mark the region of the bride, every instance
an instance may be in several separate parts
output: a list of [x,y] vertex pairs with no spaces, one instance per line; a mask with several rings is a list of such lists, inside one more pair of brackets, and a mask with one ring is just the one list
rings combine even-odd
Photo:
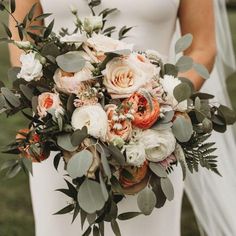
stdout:
[[[215,27],[220,15],[216,14],[218,10],[225,10],[223,0],[148,0],[142,1],[126,0],[102,0],[101,8],[118,8],[119,12],[111,16],[111,23],[119,28],[125,25],[134,27],[126,41],[134,43],[138,49],[147,48],[154,49],[170,60],[173,56],[173,50],[169,50],[174,36],[178,30],[182,34],[191,33],[194,37],[194,41],[191,47],[185,53],[197,62],[205,65],[209,71],[213,70],[216,54],[221,52],[225,53],[224,46],[229,49],[226,65],[232,60],[232,70],[235,62],[230,57],[232,50],[226,40],[221,40],[226,43],[217,51],[216,33]],[[236,185],[233,174],[233,170],[236,165],[236,158],[234,161],[232,156],[236,151],[232,129],[223,136],[213,135],[213,139],[217,141],[219,160],[219,165],[223,178],[219,178],[213,174],[202,171],[194,176],[189,176],[185,184],[187,193],[192,203],[200,225],[209,236],[220,236],[224,235],[231,236],[236,235],[236,227],[233,221],[236,204],[232,192],[236,192]],[[34,176],[30,178],[31,189],[36,229],[36,236],[47,236],[51,235],[64,236],[81,235],[79,218],[72,224],[70,215],[57,216],[51,215],[66,204],[66,198],[61,193],[54,191],[64,185],[63,174],[63,165],[57,173],[53,166],[53,158],[49,158],[46,162],[34,165]],[[175,187],[175,200],[167,203],[163,208],[154,211],[150,217],[141,216],[129,221],[121,223],[122,235],[127,236],[135,235],[140,236],[147,234],[151,236],[180,236],[181,203],[184,186],[181,175],[181,171],[179,168],[170,176]],[[52,13],[56,21],[55,30],[59,30],[62,27],[69,27],[72,21],[69,9],[69,5],[73,4],[82,16],[91,14],[86,0],[30,0],[24,1],[16,0],[18,6],[15,16],[21,21],[34,3],[39,3],[36,8],[35,15],[39,15],[43,12]],[[180,75],[190,78],[197,91],[203,86],[203,90],[216,94],[216,102],[228,103],[225,87],[222,79],[232,71],[225,71],[223,67],[216,66],[212,74],[212,78],[203,85],[204,80],[193,71]],[[120,203],[121,212],[126,211],[136,211],[136,202],[133,196],[128,198]],[[11,63],[18,66],[20,50],[10,46]],[[10,27],[16,38],[17,33],[13,24],[10,19]],[[110,228],[106,226],[105,235],[113,235]],[[215,8],[219,1],[222,8]],[[218,57],[216,62],[220,65],[219,59],[224,57]],[[221,28],[227,30],[227,24]]]

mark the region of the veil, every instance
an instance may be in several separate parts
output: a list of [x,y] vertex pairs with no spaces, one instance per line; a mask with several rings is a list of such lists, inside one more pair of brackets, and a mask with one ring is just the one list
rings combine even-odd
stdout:
[[[210,236],[236,236],[236,230],[235,216],[236,208],[236,179],[235,175],[236,165],[236,146],[233,132],[233,128],[230,128],[224,135],[215,133],[213,135],[212,140],[217,142],[217,154],[219,158],[218,166],[223,177],[219,177],[213,173],[200,169],[199,172],[192,175],[188,174],[185,184],[185,190],[191,202],[199,225],[201,230],[201,236],[205,233]],[[230,104],[226,88],[226,78],[236,71],[236,67],[229,25],[228,22],[225,0],[214,0],[216,29],[217,47],[218,51],[214,69],[212,73],[212,79],[216,81],[209,86],[209,90],[215,90],[215,86],[220,88],[216,94],[221,103]]]

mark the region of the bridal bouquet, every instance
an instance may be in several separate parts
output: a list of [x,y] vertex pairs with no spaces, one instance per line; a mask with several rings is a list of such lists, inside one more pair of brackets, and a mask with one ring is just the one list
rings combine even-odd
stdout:
[[[89,226],[83,235],[88,235],[93,231],[94,235],[104,235],[104,222],[110,222],[115,235],[121,235],[117,220],[128,220],[141,214],[150,215],[154,208],[159,208],[174,198],[174,188],[168,176],[178,164],[182,167],[184,179],[188,168],[190,172],[197,171],[200,166],[221,175],[217,169],[217,158],[214,154],[214,143],[205,141],[211,136],[212,131],[225,132],[227,126],[235,122],[235,114],[227,107],[209,102],[214,96],[205,93],[195,92],[189,79],[178,77],[179,73],[194,69],[204,78],[208,78],[209,74],[205,67],[194,62],[191,58],[180,54],[191,45],[192,35],[186,35],[177,41],[175,49],[180,56],[176,64],[165,63],[162,56],[157,51],[149,50],[138,52],[133,49],[133,45],[120,41],[131,28],[124,26],[119,32],[119,40],[110,37],[116,27],[104,28],[108,15],[114,13],[117,9],[106,9],[96,15],[94,9],[101,1],[90,1],[89,5],[94,15],[81,19],[75,9],[72,11],[77,21],[73,32],[63,28],[59,34],[53,33],[54,20],[46,27],[33,24],[51,15],[49,13],[34,17],[35,4],[21,24],[15,19],[21,41],[13,41],[11,30],[4,24],[8,38],[1,38],[23,50],[20,60],[21,67],[11,68],[8,74],[14,85],[10,90],[1,83],[0,111],[10,117],[20,111],[29,122],[29,126],[18,131],[15,139],[4,152],[17,155],[16,159],[7,161],[1,168],[7,170],[7,175],[13,178],[21,169],[32,174],[32,162],[36,164],[50,158],[54,158],[54,165],[57,170],[60,160],[64,161],[68,175],[65,180],[69,188],[57,190],[71,198],[71,203],[55,214],[62,214],[73,212],[73,222],[80,213],[82,225],[88,220]],[[126,212],[118,214],[119,202],[128,194],[137,194],[137,204],[140,212]],[[14,1],[10,1],[11,5],[9,9],[1,0],[0,9],[8,12],[11,16],[15,9]],[[31,30],[38,30],[37,34]],[[53,150],[56,154],[50,155]]]

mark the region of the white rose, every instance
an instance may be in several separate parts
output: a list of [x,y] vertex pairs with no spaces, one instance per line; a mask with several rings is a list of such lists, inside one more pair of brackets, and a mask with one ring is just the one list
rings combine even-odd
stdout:
[[146,158],[150,161],[155,162],[160,162],[164,160],[168,157],[174,152],[176,143],[176,140],[173,134],[170,129],[167,129],[159,131],[155,130],[149,129],[144,131],[143,130],[141,137],[139,141],[140,142],[144,145],[146,154]]
[[14,44],[20,49],[22,49],[27,50],[31,48],[31,43],[28,41],[14,41]]
[[123,151],[124,149],[126,154],[127,159],[127,163],[131,165],[131,166],[135,166],[139,167],[143,165],[146,159],[145,147],[144,146],[141,142],[134,142],[136,143],[131,143],[123,147]]
[[187,100],[185,100],[179,103],[178,102],[175,98],[173,93],[176,86],[177,86],[182,82],[177,78],[176,78],[173,76],[169,75],[165,75],[163,79],[160,79],[160,82],[163,87],[164,91],[167,93],[166,100],[167,104],[171,105],[173,109],[181,112],[185,112],[187,109]]
[[90,17],[85,17],[83,21],[83,26],[84,30],[88,33],[92,33],[93,31],[100,30],[102,28],[103,24],[103,17],[101,16],[88,16]]
[[31,52],[26,54],[25,53],[20,56],[20,61],[22,65],[21,67],[21,71],[18,73],[17,78],[22,78],[29,82],[33,80],[39,80],[42,76],[43,74],[42,70],[43,66],[42,65],[38,59],[35,58],[36,54],[35,52]]
[[123,50],[127,49],[132,51],[133,49],[133,44],[128,44],[123,42],[106,36],[101,34],[93,34],[92,37],[87,40],[87,42],[88,46],[92,47],[95,51],[100,52],[110,52],[118,50]]
[[149,82],[150,82],[153,77],[158,74],[159,71],[157,67],[150,63],[143,55],[137,54],[132,54],[126,58],[115,58],[111,60],[111,61],[107,63],[106,68],[103,72],[104,76],[104,80],[103,82],[108,91],[113,99],[118,98],[127,98],[142,87],[143,87]]
[[82,70],[76,73],[69,73],[65,72],[60,69],[57,69],[53,77],[55,83],[58,90],[68,94],[72,93],[77,95],[79,91],[81,91],[84,87],[84,86],[83,82],[86,81],[93,79],[93,76],[91,71],[88,67],[84,67]]
[[93,105],[83,106],[79,108],[75,109],[75,110],[72,115],[71,122],[72,126],[75,130],[78,129],[82,129],[85,125],[88,129],[88,133],[92,136],[96,138],[100,138],[101,140],[105,140],[106,135],[108,127],[108,122],[106,112],[105,112],[100,104],[95,104],[97,105]]
[[86,42],[87,38],[84,34],[76,33],[71,35],[66,35],[60,38],[60,42],[65,43],[71,44],[75,43],[78,47],[79,46],[83,43]]

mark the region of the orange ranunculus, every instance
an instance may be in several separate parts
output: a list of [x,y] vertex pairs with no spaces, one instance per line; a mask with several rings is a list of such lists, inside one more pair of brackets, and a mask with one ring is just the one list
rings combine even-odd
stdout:
[[[146,160],[143,165],[140,167],[134,167],[130,166],[123,168],[120,172],[120,176],[119,180],[123,188],[129,188],[133,186],[142,182],[142,180],[144,180],[147,175],[148,171],[148,163]],[[132,179],[129,178],[125,176],[125,171],[129,172],[133,177]]]
[[[115,114],[118,118],[118,114],[116,114],[116,112],[117,106],[113,104],[110,104],[106,106],[106,111],[108,119],[109,127],[108,125],[107,135],[107,139],[110,141],[118,137],[121,138],[126,141],[127,140],[130,138],[132,129],[132,125],[130,120],[126,119],[125,118],[118,121],[114,121],[113,117]],[[120,128],[118,129],[114,126],[118,124],[120,125]]]
[[[17,134],[16,136],[16,140],[19,144],[19,146],[18,148],[21,153],[20,156],[29,159],[33,161],[31,162],[40,162],[45,160],[48,158],[49,154],[50,153],[45,150],[41,150],[41,154],[40,155],[36,157],[35,155],[30,152],[30,145],[38,143],[40,140],[40,139],[39,135],[35,133],[29,138],[28,142],[24,144],[24,141],[26,141],[26,138],[27,134],[31,131],[28,129],[20,129]],[[20,145],[21,144],[23,145]]]
[[125,101],[126,104],[130,104],[134,112],[133,114],[134,118],[132,122],[133,125],[139,128],[143,129],[147,129],[151,127],[156,121],[159,117],[160,113],[160,109],[158,101],[154,98],[152,98],[152,108],[151,108],[149,103],[145,97],[141,94],[137,92],[131,96],[131,97],[126,100]]

